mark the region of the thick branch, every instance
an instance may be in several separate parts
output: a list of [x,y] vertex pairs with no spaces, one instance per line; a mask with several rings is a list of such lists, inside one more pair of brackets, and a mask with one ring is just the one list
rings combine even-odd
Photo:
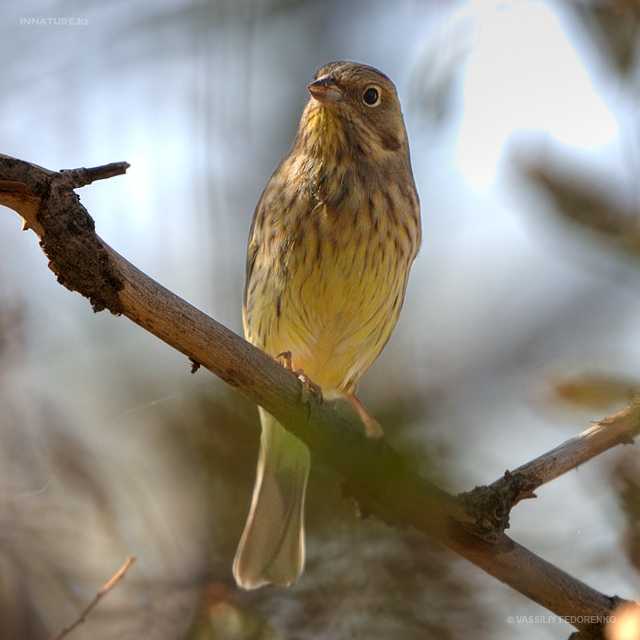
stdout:
[[95,234],[93,222],[73,191],[79,172],[55,173],[30,164],[0,155],[0,203],[16,210],[25,219],[25,226],[34,230],[54,272],[62,284],[88,298],[96,311],[106,308],[113,313],[124,315],[187,356],[192,362],[204,366],[275,416],[282,424],[348,480],[351,490],[373,510],[406,526],[411,526],[439,541],[529,598],[558,615],[577,618],[576,627],[584,631],[593,626],[582,621],[585,616],[606,616],[618,601],[594,590],[529,551],[500,532],[491,542],[469,532],[470,519],[457,499],[411,471],[385,441],[377,443],[365,437],[327,404],[300,402],[300,383],[294,376],[247,342],[155,282],[114,251]]

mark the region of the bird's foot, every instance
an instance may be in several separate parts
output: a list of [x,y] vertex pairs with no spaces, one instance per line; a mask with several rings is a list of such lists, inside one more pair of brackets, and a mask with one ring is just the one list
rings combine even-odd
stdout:
[[302,389],[302,399],[304,402],[308,402],[310,393],[314,394],[318,402],[322,402],[323,396],[321,387],[312,381],[302,369],[293,370],[292,359],[292,355],[291,351],[286,351],[279,354],[275,359],[286,369],[294,374],[300,381]]
[[357,411],[363,422],[365,427],[365,432],[368,437],[375,439],[379,439],[383,437],[383,430],[379,423],[369,413],[354,393],[349,393],[347,398]]

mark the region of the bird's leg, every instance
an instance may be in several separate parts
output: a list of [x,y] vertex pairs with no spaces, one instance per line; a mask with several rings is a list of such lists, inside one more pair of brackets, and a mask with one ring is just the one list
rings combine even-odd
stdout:
[[291,351],[286,351],[281,353],[275,358],[283,367],[297,376],[301,383],[302,389],[302,398],[304,402],[308,402],[309,394],[311,392],[315,395],[319,402],[322,402],[323,396],[321,387],[312,381],[302,369],[293,370],[292,359],[292,355]]
[[356,409],[364,424],[366,433],[367,436],[375,439],[379,439],[384,435],[380,425],[368,412],[364,406],[355,395],[354,393],[348,393],[347,398]]

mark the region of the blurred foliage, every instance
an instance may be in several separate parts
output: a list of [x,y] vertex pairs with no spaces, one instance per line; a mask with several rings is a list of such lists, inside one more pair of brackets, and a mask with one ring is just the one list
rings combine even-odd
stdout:
[[[78,574],[86,571],[87,567],[74,561],[67,543],[80,544],[80,537],[74,526],[83,502],[88,501],[96,505],[107,528],[114,523],[107,517],[112,506],[108,491],[97,474],[92,452],[65,432],[64,419],[56,407],[29,393],[14,395],[9,377],[17,374],[19,361],[24,352],[10,336],[21,330],[21,322],[12,305],[5,300],[0,312],[0,345],[11,346],[0,351],[0,405],[3,411],[0,426],[0,588],[0,638],[4,640],[42,638],[48,635],[49,611],[59,595],[65,601],[81,604],[74,587]],[[29,407],[21,402],[28,397]]]
[[[625,203],[630,193],[637,202],[639,194],[636,181],[628,185],[622,184],[615,176],[603,174],[601,170],[591,169],[585,163],[579,164],[551,150],[520,163],[521,168],[529,181],[550,197],[558,215],[600,235],[602,241],[612,243],[620,249],[637,258],[640,241],[640,210]],[[640,37],[640,3],[636,0],[589,0],[568,2],[566,6],[576,19],[576,24],[581,25],[587,40],[599,54],[600,58],[611,70],[612,76],[609,80],[618,82],[620,94],[635,102],[638,88],[638,44]],[[630,123],[620,122],[621,138],[633,146],[637,145],[637,122]],[[640,166],[636,166],[628,175],[637,175]]]
[[566,4],[574,13],[594,44],[599,50],[603,59],[617,75],[631,77],[637,66],[638,43],[640,35],[640,3],[636,0],[593,0],[587,1],[573,0]]
[[[640,269],[640,209],[636,205],[640,196],[636,180],[627,185],[620,178],[590,166],[586,159],[577,162],[553,147],[546,146],[544,151],[535,155],[517,155],[516,166],[525,178],[548,198],[551,204],[550,210],[560,219],[573,225],[574,236],[590,239],[589,251],[599,247],[625,261],[630,258],[634,269]],[[611,70],[609,80],[618,83],[621,98],[635,102],[638,88],[638,43],[640,39],[640,3],[635,0],[589,0],[568,2],[566,7],[602,61]],[[638,385],[637,380],[591,371],[568,375],[556,385],[557,397],[576,405],[595,409],[629,398],[632,389]],[[637,123],[620,120],[621,140],[635,149],[637,145]],[[630,168],[626,175],[635,176],[640,172],[639,156],[632,152],[627,155],[637,166]]]
[[566,375],[551,381],[552,387],[557,398],[576,406],[594,411],[608,411],[627,403],[631,400],[636,390],[640,388],[640,379],[628,379],[617,376],[607,375],[596,373],[591,374],[585,371],[581,371],[574,375]]
[[231,592],[220,583],[211,583],[204,588],[195,615],[193,622],[186,635],[184,640],[281,640],[281,636],[277,636],[269,627],[264,619],[259,616],[251,609],[241,607],[233,603]]
[[623,538],[623,545],[635,569],[640,572],[640,462],[636,452],[625,452],[624,455],[620,455],[612,473],[612,478],[626,522],[625,530]]
[[430,125],[434,136],[446,125],[448,120],[456,110],[458,101],[457,89],[460,70],[471,51],[472,40],[468,25],[457,24],[448,32],[435,34],[424,46],[412,75],[411,92],[409,96],[410,104],[420,115],[422,121]]
[[552,151],[539,158],[521,161],[520,168],[531,182],[549,196],[559,216],[576,225],[578,229],[591,232],[601,243],[637,260],[640,252],[640,210],[629,210],[624,208],[620,200],[620,193],[624,191],[623,187],[616,185],[612,179],[607,181],[605,176],[595,174],[572,166],[569,160],[556,158]]

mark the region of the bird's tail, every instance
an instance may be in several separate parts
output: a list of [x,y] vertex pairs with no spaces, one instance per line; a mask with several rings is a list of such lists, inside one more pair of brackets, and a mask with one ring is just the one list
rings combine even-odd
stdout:
[[269,583],[281,586],[288,586],[297,580],[303,570],[305,557],[303,520],[305,491],[310,465],[310,454],[306,445],[289,433],[266,411],[260,409],[262,434],[256,481],[251,508],[241,541],[234,560],[233,571],[238,585],[245,589],[253,589]]

